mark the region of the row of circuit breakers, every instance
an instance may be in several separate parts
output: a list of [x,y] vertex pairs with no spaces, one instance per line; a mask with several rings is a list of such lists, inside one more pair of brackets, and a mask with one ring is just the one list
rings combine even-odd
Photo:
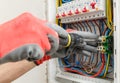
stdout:
[[108,79],[113,80],[114,78],[114,64],[113,45],[113,13],[112,4],[113,6],[112,0],[58,0],[57,7],[56,20],[57,24],[61,26],[65,29],[72,29],[80,31],[89,32],[99,35],[99,41],[95,42],[97,43],[91,44],[91,45],[97,48],[97,52],[92,52],[91,51],[90,56],[84,55],[86,54],[82,54],[78,51],[80,50],[77,46],[72,48],[70,53],[67,57],[63,58],[61,58],[58,60],[59,64],[59,69],[60,67],[61,71],[72,73],[79,75],[84,76],[95,78]]

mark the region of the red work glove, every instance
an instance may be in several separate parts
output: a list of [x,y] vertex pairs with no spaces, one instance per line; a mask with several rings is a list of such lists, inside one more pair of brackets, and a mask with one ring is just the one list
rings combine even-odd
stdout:
[[[59,38],[67,39],[68,35],[68,32],[74,31],[76,30],[71,29],[67,29],[66,31],[61,27],[57,25],[53,24],[50,24],[49,22],[49,27],[56,31],[58,34]],[[42,58],[39,60],[33,62],[37,65],[39,65],[43,63],[43,62],[52,58],[60,58],[61,57],[62,58],[66,56],[64,51],[66,50],[62,49],[62,52],[60,49],[60,53],[56,52],[55,53],[55,54],[50,55],[52,54],[48,55],[50,56],[46,55]],[[54,48],[55,47],[53,45],[54,45],[56,44],[53,44],[52,47]],[[53,43],[52,41],[51,43]],[[60,46],[60,45],[59,44],[59,46]]]
[[[57,47],[56,46],[55,42],[51,41],[50,41],[52,48],[47,54],[48,55],[46,55],[41,59],[34,62],[36,63],[34,64],[39,65],[45,61],[50,59],[53,58],[57,58],[62,57],[65,55],[61,55],[59,56],[53,53],[57,53],[55,52],[58,51],[53,49]],[[49,23],[46,24],[52,29],[58,33],[59,39],[66,40],[67,40],[68,36],[68,32],[67,32],[61,27],[55,24]],[[61,47],[61,44],[58,46]],[[64,44],[65,46],[67,45],[65,44]],[[50,39],[49,38],[49,40],[50,40]],[[53,38],[53,40],[54,40],[54,39]]]
[[[51,45],[48,39],[49,38],[50,40],[55,42],[57,46],[56,47],[56,51],[59,43],[58,39],[58,35],[55,31],[48,27],[45,21],[41,21],[41,20],[35,17],[28,13],[24,13],[16,18],[5,23],[1,25],[0,26],[0,64],[3,63],[7,62],[12,61],[12,62],[21,60],[26,59],[33,61],[36,60],[41,59],[46,53],[47,52],[51,50]],[[52,40],[53,39],[55,40]]]

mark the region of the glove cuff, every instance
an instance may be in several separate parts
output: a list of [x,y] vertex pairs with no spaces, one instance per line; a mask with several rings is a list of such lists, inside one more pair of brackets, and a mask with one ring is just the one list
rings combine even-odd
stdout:
[[37,65],[37,66],[41,64],[45,61],[50,59],[51,57],[47,55],[46,55],[41,59],[33,62]]

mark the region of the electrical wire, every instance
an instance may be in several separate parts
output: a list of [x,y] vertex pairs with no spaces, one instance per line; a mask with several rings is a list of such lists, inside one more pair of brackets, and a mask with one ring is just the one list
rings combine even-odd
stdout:
[[110,29],[113,29],[113,22],[112,21],[113,17],[112,12],[113,14],[112,5],[112,0],[106,0],[106,12],[107,20],[107,24]]
[[103,78],[105,78],[108,71],[109,64],[110,60],[110,54],[108,54],[107,62],[105,72]]
[[66,3],[72,1],[70,0],[62,0],[63,3]]
[[[101,73],[104,68],[105,61],[104,56],[104,54],[102,54],[102,64],[99,70],[96,74],[92,75],[88,75],[88,74],[82,71],[75,68],[69,69],[71,68],[63,68],[67,71],[68,71],[80,74],[80,75],[89,76],[92,78],[96,77]],[[73,71],[73,69],[74,69],[74,70]]]
[[[81,53],[77,52],[80,50],[78,48],[78,51],[73,50],[75,51],[74,52],[78,53],[76,54],[73,53],[72,55],[70,54],[68,58],[67,56],[64,60],[64,63],[65,61],[63,68],[66,70],[64,71],[72,72],[82,75],[92,77],[92,78],[97,77],[101,77],[105,78],[107,74],[108,73],[112,71],[113,70],[109,70],[110,57],[106,54],[102,54],[98,56],[101,56],[101,61],[98,62],[99,61],[95,58],[94,54],[91,58],[86,57],[86,59],[84,55],[80,56],[78,56],[82,58],[80,59],[78,59],[78,57],[76,59],[76,55]],[[104,24],[104,21],[102,20],[98,22],[102,22],[101,23],[96,25],[97,27],[97,25],[101,26],[100,29],[101,31],[105,33],[101,35],[106,35],[107,37],[110,33],[111,31],[108,27],[107,29],[106,22]],[[78,25],[78,24],[75,23],[73,27],[77,27],[75,28],[79,27],[79,28],[81,27],[79,26]],[[93,67],[92,66],[92,62],[93,63],[97,63],[98,64]],[[79,24],[79,25],[81,25],[81,26],[85,27],[85,25],[83,26],[83,23],[80,24],[80,21]],[[91,25],[96,26],[91,22],[90,21]],[[94,34],[96,31],[96,29],[94,29]],[[97,60],[97,62],[96,62],[93,60]],[[71,62],[71,59],[74,61]],[[91,64],[88,65],[88,63],[91,63]],[[97,68],[97,70],[93,69],[96,68]],[[70,57],[72,56],[75,58]],[[87,29],[84,30],[87,31]],[[73,60],[74,58],[76,60]],[[89,28],[88,26],[87,28]],[[78,29],[80,30],[82,29]],[[92,69],[89,69],[90,68]]]
[[85,30],[85,29],[81,22],[79,22],[83,29],[84,32]]
[[102,34],[102,35],[106,35],[105,34],[108,28],[107,24],[105,20],[105,19],[102,20],[104,24],[105,25],[104,30]]
[[99,26],[101,26],[100,30],[101,29],[101,35],[105,36],[102,34],[103,31],[104,33],[104,24],[102,20],[99,20]]
[[88,26],[91,32],[92,32],[91,26],[89,24],[87,20],[86,23]]
[[85,27],[87,32],[89,31],[89,30],[85,22],[82,22],[84,26]]
[[97,20],[93,20],[96,25],[97,26],[99,31],[99,35],[101,36],[101,30],[99,24],[95,21]]
[[[98,76],[103,76],[104,75],[106,70],[105,71],[106,67],[106,63],[104,67],[104,68],[100,75]],[[103,55],[105,56],[105,63],[107,60],[107,54]]]
[[[96,77],[101,77],[105,78],[106,77],[108,73],[113,72],[111,71],[114,71],[109,69],[111,63],[112,67],[113,67],[114,63],[113,62],[113,58],[111,58],[111,54],[110,54],[103,52],[100,54],[92,54],[92,52],[90,57],[87,57],[87,56],[80,53],[80,49],[74,49],[68,56],[62,59],[60,59],[58,60],[60,65],[60,67],[64,68],[65,71],[79,74],[84,76],[88,76],[93,78]],[[88,31],[92,32],[96,34],[99,34],[101,36],[111,36],[113,33],[113,22],[112,18],[113,20],[111,1],[113,0],[106,0],[106,8],[107,8],[106,10],[107,22],[106,19],[102,19],[87,21],[78,22],[67,24],[67,26],[65,26],[65,27],[74,29],[82,31],[87,31],[88,33]],[[63,3],[69,2],[72,0],[59,0],[59,6]]]
[[91,20],[90,22],[94,29],[94,33],[96,34],[96,31],[95,26]]
[[113,28],[109,34],[110,37],[113,33],[114,31]]
[[81,29],[77,29],[80,31],[84,31],[83,30],[79,23],[77,21],[76,25]]

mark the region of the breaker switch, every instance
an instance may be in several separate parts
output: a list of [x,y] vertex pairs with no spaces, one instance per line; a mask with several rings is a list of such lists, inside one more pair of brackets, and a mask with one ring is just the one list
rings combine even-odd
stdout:
[[83,12],[88,12],[87,8],[85,6],[82,11]]
[[65,11],[64,13],[63,11],[62,17],[65,17],[66,15]]
[[95,9],[96,2],[92,2],[90,5],[92,8],[93,9]]
[[77,14],[81,13],[79,9],[76,9],[75,14]]
[[60,15],[58,14],[57,13],[56,18],[60,18]]
[[71,9],[68,14],[69,15],[73,15],[73,13]]

